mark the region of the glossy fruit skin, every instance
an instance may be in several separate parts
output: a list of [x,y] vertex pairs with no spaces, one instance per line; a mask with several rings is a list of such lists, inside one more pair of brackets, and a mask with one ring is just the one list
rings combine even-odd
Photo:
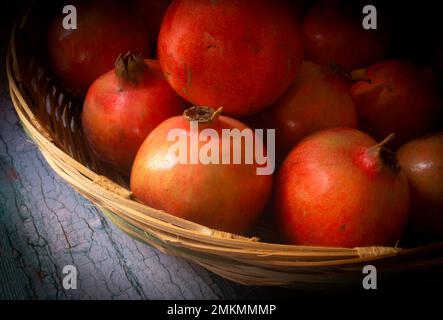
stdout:
[[344,127],[357,128],[357,117],[353,102],[349,94],[351,82],[347,79],[330,68],[320,66],[309,61],[304,60],[301,65],[299,76],[277,102],[262,112],[252,117],[249,121],[254,128],[276,129],[276,141],[277,159],[283,160],[297,142],[312,133],[321,130],[336,127]]
[[275,207],[282,231],[287,241],[294,244],[307,245],[350,247],[377,245],[395,245],[400,238],[408,218],[409,204],[409,192],[407,182],[403,172],[395,172],[389,168],[364,156],[366,150],[376,144],[375,140],[364,133],[355,129],[343,128],[335,128],[317,132],[301,141],[291,152],[285,160],[276,177]]
[[[174,143],[166,139],[169,130],[174,129],[183,130],[188,136],[188,151],[190,123],[180,115],[166,120],[149,135],[138,152],[131,172],[130,188],[137,199],[154,208],[162,210],[176,216],[219,230],[240,234],[245,232],[252,227],[260,215],[271,196],[273,175],[256,175],[256,164],[176,164],[167,156],[169,147]],[[241,131],[248,126],[230,117],[220,116],[215,123],[200,128],[211,128],[217,131],[220,137],[222,128],[229,129],[237,128]],[[202,145],[200,141],[199,151]]]
[[87,93],[82,114],[83,129],[90,146],[99,159],[109,164],[121,173],[128,176],[137,151],[149,133],[158,125],[166,119],[182,113],[184,109],[182,100],[172,89],[165,80],[158,61],[154,60],[145,60],[149,69],[146,74],[138,84],[131,83],[118,77],[113,69],[94,81]]
[[443,133],[440,132],[410,141],[403,146],[398,151],[398,156],[400,164],[408,180],[411,193],[411,213],[410,226],[412,231],[417,235],[441,240],[443,237]]
[[52,69],[65,86],[77,95],[84,96],[93,81],[106,72],[112,69],[119,54],[131,51],[137,54],[142,53],[144,57],[149,57],[149,36],[140,16],[136,15],[128,6],[118,1],[106,1],[96,0],[88,3],[84,2],[77,5],[77,30],[67,30],[63,28],[62,22],[65,14],[57,16],[51,24],[48,31],[48,53]]
[[182,97],[196,105],[204,105],[216,109],[222,106],[225,114],[236,116],[247,116],[263,109],[276,101],[289,86],[297,75],[303,54],[301,39],[298,23],[291,9],[279,1],[253,0],[214,1],[206,0],[175,0],[169,7],[161,27],[158,45],[159,60],[170,84]]
[[387,60],[372,65],[367,68],[366,73],[371,82],[359,81],[352,86],[350,93],[356,107],[360,129],[366,132],[379,141],[392,132],[396,135],[394,145],[398,147],[410,140],[424,135],[433,131],[438,124],[443,105],[442,99],[437,88],[421,71],[418,67],[405,60]]
[[362,26],[362,21],[363,17],[361,13],[362,6],[356,6],[359,10],[355,15],[352,11],[351,4],[342,8],[340,4],[344,1],[338,0],[327,0],[320,2],[311,9],[304,18],[302,25],[302,31],[305,50],[305,59],[326,66],[332,63],[336,63],[348,71],[363,67],[382,59],[386,54],[388,49],[390,33],[386,25],[382,25],[378,20],[378,30],[365,30]]

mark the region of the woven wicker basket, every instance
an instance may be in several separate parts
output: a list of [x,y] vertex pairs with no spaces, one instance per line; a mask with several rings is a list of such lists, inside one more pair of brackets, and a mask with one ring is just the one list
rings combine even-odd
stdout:
[[[81,102],[69,96],[52,78],[44,58],[44,25],[39,14],[30,9],[16,24],[12,34],[6,62],[11,98],[24,129],[38,146],[42,154],[54,171],[70,184],[80,193],[99,207],[108,218],[126,233],[157,248],[161,251],[193,261],[221,276],[242,284],[255,285],[315,286],[340,285],[361,282],[363,265],[373,264],[386,275],[399,270],[413,270],[443,267],[443,243],[408,249],[384,247],[340,248],[299,246],[262,242],[256,237],[245,237],[218,231],[181,219],[164,212],[146,206],[132,199],[125,180],[106,168],[95,159],[89,151],[80,127]],[[263,239],[271,239],[272,230],[258,227],[254,234]]]

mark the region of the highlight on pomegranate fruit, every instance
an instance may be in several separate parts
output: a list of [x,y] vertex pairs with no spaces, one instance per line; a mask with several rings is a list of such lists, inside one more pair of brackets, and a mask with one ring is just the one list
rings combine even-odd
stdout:
[[175,0],[169,7],[163,20],[158,41],[159,60],[169,83],[182,97],[196,105],[205,105],[216,109],[222,105],[226,114],[236,116],[247,116],[259,111],[276,101],[290,85],[297,75],[303,54],[300,32],[297,20],[285,1],[249,0],[215,1],[205,0]]
[[154,60],[146,60],[129,53],[124,56],[120,56],[115,63],[115,68],[94,81],[87,93],[82,114],[82,122],[85,135],[92,149],[99,159],[109,164],[121,173],[129,176],[132,163],[139,148],[146,137],[155,127],[168,118],[182,113],[184,109],[183,101],[172,89],[165,80],[158,61]]
[[339,65],[348,71],[364,67],[381,59],[385,56],[388,50],[390,35],[389,28],[382,19],[377,19],[377,30],[365,30],[362,26],[362,7],[361,2],[342,0],[322,0],[311,9],[304,18],[302,26],[302,30],[305,53],[305,59],[309,60],[324,66],[334,63]]
[[436,85],[415,65],[405,60],[386,60],[372,65],[365,69],[357,70],[352,73],[354,79],[362,79],[353,85],[350,92],[357,111],[359,128],[379,140],[393,132],[396,136],[394,144],[397,147],[412,139],[434,131],[440,120],[440,115],[442,114],[443,102],[441,95]]
[[77,12],[77,29],[65,29],[62,22],[65,16],[61,14],[52,21],[48,31],[48,53],[52,68],[55,74],[67,88],[77,95],[84,96],[89,87],[95,79],[112,69],[115,61],[121,52],[128,52],[141,53],[146,59],[149,55],[149,36],[141,17],[131,10],[130,6],[118,1],[95,0],[87,2],[80,2],[76,4]]
[[416,139],[407,143],[398,150],[398,156],[400,164],[408,180],[411,194],[411,206],[410,229],[415,236],[423,237],[428,239],[439,240],[443,240],[443,133],[440,132]]
[[408,184],[394,153],[386,149],[386,144],[392,140],[392,135],[379,143],[363,132],[348,128],[336,128],[321,131],[309,136],[296,145],[282,165],[276,178],[275,209],[284,235],[289,244],[348,247],[379,245],[384,246],[394,246],[400,239],[407,222],[410,202]]
[[276,130],[276,145],[277,159],[282,161],[296,143],[313,132],[334,127],[346,127],[357,128],[357,117],[353,102],[349,94],[351,82],[340,74],[329,67],[321,67],[314,63],[304,60],[301,66],[300,73],[294,82],[278,101],[269,108],[247,120],[253,128],[271,128]]
[[[273,179],[272,175],[257,175],[257,169],[260,165],[255,160],[247,164],[245,153],[251,147],[242,141],[242,136],[234,134],[247,130],[252,131],[244,124],[237,120],[221,115],[209,107],[193,107],[185,111],[183,116],[177,116],[166,120],[150,133],[137,153],[131,173],[130,188],[136,198],[148,205],[174,215],[216,229],[236,233],[244,233],[253,226],[270,198]],[[175,147],[179,142],[185,148],[184,161],[178,161]],[[193,161],[191,157],[203,155],[212,158],[214,162]],[[254,149],[263,147],[261,139],[254,138]],[[234,163],[235,152],[245,157],[243,161]],[[202,138],[207,128],[215,136]],[[208,150],[208,143],[213,147],[219,148],[219,152]],[[227,163],[223,161],[226,154],[231,161]],[[234,135],[228,135],[222,133],[227,130]],[[240,150],[234,149],[235,145],[241,145]],[[178,134],[172,140],[171,133]]]

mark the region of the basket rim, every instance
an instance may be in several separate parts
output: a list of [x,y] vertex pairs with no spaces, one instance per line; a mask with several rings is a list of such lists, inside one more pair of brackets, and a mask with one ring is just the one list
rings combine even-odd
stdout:
[[[59,148],[53,141],[50,134],[32,112],[28,102],[20,90],[14,69],[17,62],[16,48],[16,39],[18,31],[24,24],[30,11],[16,21],[13,28],[6,58],[6,71],[12,102],[24,129],[36,144],[46,160],[56,173],[97,206],[112,211],[125,212],[120,217],[124,220],[142,224],[150,230],[153,234],[160,233],[160,239],[164,244],[178,247],[182,245],[192,250],[212,249],[214,254],[233,253],[236,249],[246,262],[248,258],[255,261],[259,256],[271,256],[278,260],[286,261],[292,266],[296,266],[297,258],[306,257],[318,258],[322,266],[333,266],[360,263],[383,259],[397,255],[412,255],[425,251],[443,248],[443,242],[417,247],[404,249],[395,247],[380,247],[376,246],[348,248],[335,247],[307,246],[262,242],[255,238],[249,238],[215,230],[156,209],[130,199],[130,191],[119,186],[108,179],[92,171]],[[314,265],[304,261],[305,265]],[[76,175],[74,180],[71,175]]]

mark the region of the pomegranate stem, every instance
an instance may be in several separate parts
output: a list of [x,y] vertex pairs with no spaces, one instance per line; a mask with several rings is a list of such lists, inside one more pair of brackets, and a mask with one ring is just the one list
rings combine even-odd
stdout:
[[396,134],[392,133],[390,134],[383,140],[374,146],[375,147],[380,148],[385,146],[390,143],[394,139],[395,135]]
[[369,83],[371,83],[371,79],[370,78],[367,74],[367,69],[358,69],[351,72],[350,75],[351,80],[356,81],[354,82],[361,81],[365,81]]

